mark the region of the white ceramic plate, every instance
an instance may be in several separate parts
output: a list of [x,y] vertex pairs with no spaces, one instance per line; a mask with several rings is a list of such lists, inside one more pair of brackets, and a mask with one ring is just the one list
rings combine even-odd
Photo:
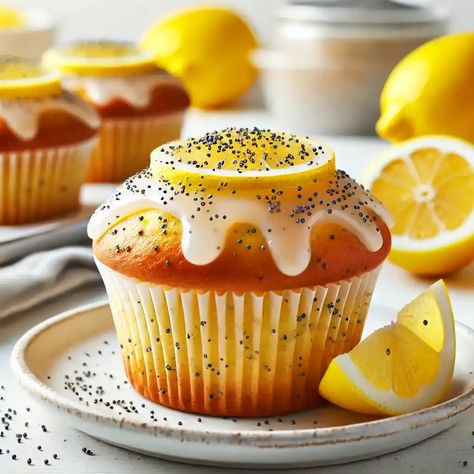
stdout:
[[[461,324],[457,324],[457,360],[451,391],[447,400],[431,408],[406,415],[379,420],[345,411],[329,404],[310,411],[279,417],[255,419],[217,418],[193,415],[165,408],[144,399],[133,390],[125,380],[108,305],[96,305],[77,309],[52,318],[33,328],[20,339],[12,352],[12,369],[20,383],[35,399],[74,427],[93,436],[116,445],[154,456],[197,464],[277,468],[311,466],[342,463],[368,458],[401,449],[439,433],[457,422],[462,413],[474,405],[474,331]],[[386,323],[395,316],[395,310],[389,306],[372,304],[367,331]]]

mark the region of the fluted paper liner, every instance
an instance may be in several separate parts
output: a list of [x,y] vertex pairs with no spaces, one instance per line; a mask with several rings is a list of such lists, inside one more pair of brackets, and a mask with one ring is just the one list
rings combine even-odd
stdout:
[[84,181],[88,162],[94,143],[93,139],[77,144],[67,146],[12,152],[0,152],[0,225],[15,225],[44,220],[76,210],[79,206],[80,188]]
[[144,283],[126,277],[96,261],[106,286],[127,375],[134,388],[153,401],[183,411],[222,416],[271,416],[310,408],[319,404],[318,389],[320,379],[332,358],[351,349],[359,342],[379,268],[346,281],[297,290],[238,293],[188,290]]
[[180,137],[184,114],[183,111],[171,114],[125,119],[104,119],[100,128],[98,142],[91,159],[87,175],[87,182],[121,182],[149,165],[150,154],[157,146]]

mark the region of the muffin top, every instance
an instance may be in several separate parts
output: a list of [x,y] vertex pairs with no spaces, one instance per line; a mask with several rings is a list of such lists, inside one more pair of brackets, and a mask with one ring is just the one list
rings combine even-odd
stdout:
[[37,63],[24,59],[8,56],[0,56],[0,151],[15,151],[37,147],[44,147],[71,144],[85,140],[94,136],[100,123],[100,119],[94,110],[81,98],[62,89],[58,75],[44,70]]
[[152,283],[194,288],[243,291],[297,288],[327,283],[356,276],[376,267],[385,259],[390,248],[389,216],[381,204],[344,172],[336,169],[334,154],[328,146],[290,134],[256,129],[227,129],[206,134],[202,137],[172,142],[152,152],[150,167],[125,182],[110,200],[98,209],[91,219],[88,231],[94,242],[94,254],[105,265],[127,276]]
[[154,115],[168,113],[182,110],[189,106],[189,98],[179,80],[156,66],[150,53],[139,50],[133,43],[109,41],[83,41],[48,50],[44,55],[43,62],[48,69],[61,73],[63,83],[66,88],[78,93],[93,105],[102,117],[122,117]]

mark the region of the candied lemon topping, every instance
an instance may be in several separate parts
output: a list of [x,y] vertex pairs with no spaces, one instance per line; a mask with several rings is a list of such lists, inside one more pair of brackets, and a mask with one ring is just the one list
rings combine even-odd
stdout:
[[181,220],[183,230],[181,244],[184,256],[193,264],[203,265],[215,260],[223,248],[228,230],[236,223],[252,223],[264,234],[273,258],[280,271],[288,275],[297,275],[305,270],[311,259],[310,233],[314,225],[321,221],[336,222],[356,234],[364,245],[371,251],[379,250],[383,242],[377,223],[379,217],[390,220],[382,206],[344,172],[335,170],[334,155],[328,147],[294,135],[263,130],[242,128],[225,130],[209,133],[200,138],[193,138],[171,143],[154,151],[150,168],[127,180],[112,198],[95,213],[89,224],[90,238],[100,238],[114,223],[132,213],[151,208],[158,208],[174,215]]
[[427,274],[440,274],[458,269],[474,258],[474,147],[468,143],[453,137],[437,136],[426,136],[395,145],[373,161],[366,170],[364,181],[378,199],[384,203],[394,217],[393,236],[393,245],[390,257],[394,262],[411,271]]
[[52,49],[46,52],[43,57],[44,64],[50,69],[59,71],[64,74],[92,76],[130,76],[150,73],[157,70],[151,54],[140,50],[132,43],[108,41],[84,41]]
[[362,413],[381,415],[389,415],[405,413],[423,408],[438,402],[447,393],[453,373],[455,357],[455,337],[454,320],[448,292],[444,282],[440,280],[402,309],[398,314],[397,321],[372,333],[349,353],[338,356],[330,364],[320,384],[320,393],[330,401],[345,408]]
[[57,74],[48,72],[42,69],[40,65],[32,61],[11,56],[5,56],[0,58],[0,99],[33,98],[59,94],[61,92],[60,81]]

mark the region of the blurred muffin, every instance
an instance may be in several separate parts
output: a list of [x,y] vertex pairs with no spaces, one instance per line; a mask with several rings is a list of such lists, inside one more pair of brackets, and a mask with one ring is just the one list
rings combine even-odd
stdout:
[[44,63],[48,68],[59,71],[63,77],[63,83],[66,88],[79,94],[93,106],[102,119],[98,145],[93,154],[88,172],[87,180],[94,182],[116,182],[121,181],[147,166],[150,152],[156,147],[180,136],[184,114],[189,104],[188,95],[178,80],[164,71],[156,67],[150,54],[140,51],[132,44],[107,41],[90,41],[77,43],[47,51],[44,56]]
[[20,224],[48,219],[77,209],[79,205],[79,191],[84,181],[88,162],[99,123],[99,118],[93,109],[79,97],[61,89],[59,77],[55,74],[43,71],[39,65],[24,59],[0,55],[0,225]]
[[332,358],[354,347],[359,342],[379,268],[389,252],[391,241],[386,210],[343,171],[336,171],[334,155],[328,147],[290,134],[252,129],[228,129],[196,138],[173,142],[153,151],[150,168],[127,180],[110,200],[97,210],[89,224],[95,257],[107,289],[128,378],[134,387],[148,399],[184,411],[224,416],[268,416],[311,408],[318,404],[318,383]]

